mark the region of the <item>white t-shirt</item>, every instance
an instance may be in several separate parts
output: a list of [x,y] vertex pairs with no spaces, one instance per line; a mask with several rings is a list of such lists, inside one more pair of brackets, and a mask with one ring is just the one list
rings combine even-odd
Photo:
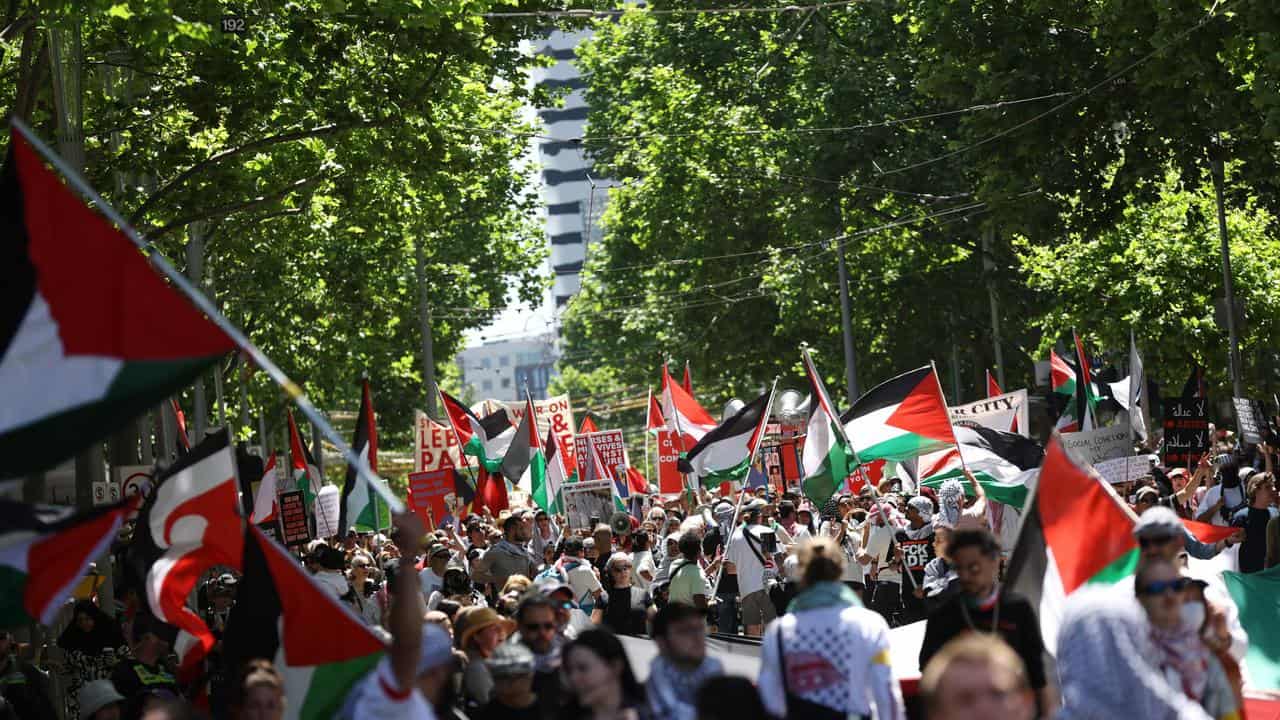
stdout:
[[[878,569],[877,581],[898,583],[902,582],[901,574],[898,570],[891,551],[895,530],[888,526],[873,526],[870,530],[865,550],[872,556]],[[869,579],[870,566],[866,568]]]
[[602,584],[596,575],[589,561],[578,559],[576,566],[567,571],[567,581],[573,593],[574,601],[580,604],[594,604],[594,593],[603,590]]
[[631,561],[633,566],[631,575],[633,584],[645,590],[650,590],[651,580],[646,580],[641,574],[642,570],[648,572],[651,578],[657,576],[657,569],[655,566],[652,552],[647,550],[635,551],[631,554]]
[[443,578],[437,575],[428,566],[418,573],[422,595],[425,601],[429,600],[433,592],[440,590],[443,584]]
[[[1199,503],[1198,512],[1206,511],[1223,498],[1223,486],[1219,483],[1209,488]],[[1244,487],[1240,485],[1226,490],[1224,507],[1229,509],[1245,503]],[[1214,513],[1208,520],[1211,524],[1219,526],[1227,526],[1228,522],[1222,516],[1220,511]]]
[[754,550],[743,533],[747,526],[742,526],[734,530],[726,547],[725,560],[734,564],[738,580],[740,598],[764,589],[765,566],[761,561],[764,552],[760,542],[758,532],[754,527],[750,528]]
[[353,720],[436,720],[434,712],[416,685],[408,690],[399,690],[388,658],[384,657],[372,672],[361,681],[356,690],[357,698],[354,704],[350,704]]

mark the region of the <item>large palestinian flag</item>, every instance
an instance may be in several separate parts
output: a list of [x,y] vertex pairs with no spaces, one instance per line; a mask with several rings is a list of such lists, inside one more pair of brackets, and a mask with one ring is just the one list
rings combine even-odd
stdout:
[[[358,531],[374,532],[390,526],[390,508],[368,481],[361,476],[356,466],[349,464],[339,507],[339,528],[356,527]],[[362,380],[362,397],[352,444],[353,452],[366,461],[373,474],[377,474],[377,435],[376,424],[368,380]]]
[[810,410],[804,447],[802,488],[805,496],[819,508],[824,506],[857,465],[825,386],[813,363],[807,348],[802,353],[810,388]]
[[921,457],[916,465],[920,485],[937,489],[948,479],[961,480],[967,494],[972,494],[972,489],[963,472],[965,467],[975,476],[989,499],[1012,507],[1021,512],[1028,496],[1027,479],[1029,471],[1040,466],[1044,452],[1036,442],[1016,433],[1001,431],[981,426],[973,427],[956,426],[954,430],[958,445]]
[[1115,583],[1132,575],[1138,559],[1138,547],[1132,532],[1135,520],[1131,510],[1092,469],[1072,458],[1055,433],[1046,449],[1038,481],[1028,499],[1021,530],[1008,567],[1005,585],[1028,599],[1038,612],[1045,648],[1056,649],[1064,599],[1087,583]]
[[514,436],[504,456],[501,468],[503,475],[513,483],[531,493],[537,488],[545,484],[547,467],[546,456],[538,431],[536,411],[530,397],[527,399],[525,412],[515,431]]
[[319,587],[287,551],[251,525],[244,536],[243,575],[239,585],[239,596],[253,600],[235,604],[223,640],[223,658],[229,678],[250,659],[270,658],[283,676],[287,701],[285,718],[317,720],[335,717],[353,686],[374,667],[387,648],[348,608]]
[[878,385],[858,399],[850,410],[842,416],[846,436],[858,461],[867,464],[878,459],[904,461],[954,445],[955,439],[948,410],[933,366],[926,366],[898,376]]
[[771,391],[763,394],[743,407],[735,414],[703,436],[681,461],[681,467],[685,472],[697,476],[705,487],[714,487],[724,482],[744,481],[750,468],[750,462],[763,436],[768,419],[772,395]]
[[464,454],[476,457],[489,473],[500,473],[508,449],[515,436],[515,430],[505,409],[501,409],[484,417],[480,418],[465,405],[447,393],[441,391],[442,402],[447,416],[457,435]]
[[138,496],[133,496],[117,504],[76,515],[71,508],[25,504],[0,498],[0,628],[12,628],[36,622],[49,625],[93,560],[107,551],[128,513],[137,506]]
[[566,483],[577,481],[573,474],[576,470],[573,454],[565,452],[561,440],[557,437],[553,428],[549,428],[544,445],[546,457],[546,469],[542,484],[533,484],[531,496],[536,504],[550,514],[558,514],[563,512],[563,507],[561,490]]
[[318,494],[323,485],[323,477],[310,451],[302,440],[291,411],[287,411],[287,418],[290,437],[290,452],[293,481],[296,489],[303,492],[307,511],[312,512]]
[[0,477],[19,476],[45,470],[109,434],[187,384],[235,347],[233,341],[163,280],[126,236],[73,193],[22,133],[15,128],[0,185],[0,265],[6,277],[0,284]]
[[716,421],[681,385],[675,382],[664,364],[662,382],[662,412],[670,428],[677,431],[680,435],[682,444],[681,451],[688,452],[708,433],[717,427]]

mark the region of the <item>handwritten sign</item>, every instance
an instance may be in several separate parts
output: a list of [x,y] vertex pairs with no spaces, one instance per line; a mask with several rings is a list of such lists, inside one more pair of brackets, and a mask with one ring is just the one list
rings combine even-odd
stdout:
[[447,425],[436,422],[421,411],[415,411],[415,441],[414,468],[415,472],[424,472],[462,466],[462,461],[457,438],[452,428]]
[[1140,455],[1136,456],[1114,458],[1093,464],[1094,468],[1102,478],[1112,484],[1117,484],[1135,481],[1143,477],[1151,474],[1151,468],[1158,459],[1156,455]]
[[1207,400],[1203,398],[1171,400],[1165,405],[1164,434],[1165,447],[1164,454],[1164,463],[1166,467],[1181,467],[1194,466],[1209,446],[1209,433],[1207,411]]
[[1263,442],[1267,429],[1265,414],[1259,401],[1243,398],[1233,398],[1233,405],[1235,409],[1238,430],[1242,441],[1248,444],[1257,444]]
[[[621,466],[629,466],[623,432],[615,429],[575,436],[575,457],[581,478],[594,477],[593,473],[600,472],[611,480],[616,479],[616,467]],[[598,453],[604,465],[603,471],[594,468],[591,454],[593,449]]]
[[1076,456],[1093,465],[1105,460],[1132,454],[1129,425],[1126,421],[1116,425],[1073,433],[1062,433],[1061,438],[1064,446],[1073,451]]
[[290,547],[304,544],[310,541],[311,537],[308,526],[305,499],[302,491],[288,491],[280,494],[279,499],[282,536],[285,545]]

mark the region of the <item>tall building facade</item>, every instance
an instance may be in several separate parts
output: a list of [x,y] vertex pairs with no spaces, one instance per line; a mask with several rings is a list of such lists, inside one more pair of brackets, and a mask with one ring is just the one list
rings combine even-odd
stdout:
[[542,134],[554,139],[535,139],[537,156],[541,169],[541,191],[546,210],[545,225],[555,279],[552,292],[557,313],[580,290],[580,275],[589,245],[601,237],[600,219],[607,201],[608,182],[591,174],[587,150],[577,139],[583,136],[588,110],[584,97],[585,80],[575,62],[575,48],[592,35],[589,31],[554,31],[535,45],[537,53],[555,58],[554,66],[534,70],[533,81],[543,87],[566,91],[563,106],[537,110],[544,127]]
[[508,402],[523,400],[526,386],[533,399],[545,399],[557,357],[554,336],[547,335],[485,342],[465,349],[457,354],[456,361],[460,368],[463,388],[470,387],[470,396],[476,400],[490,399]]

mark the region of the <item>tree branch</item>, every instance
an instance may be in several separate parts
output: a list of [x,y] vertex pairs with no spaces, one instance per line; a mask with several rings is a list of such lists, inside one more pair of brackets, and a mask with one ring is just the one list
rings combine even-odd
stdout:
[[334,134],[351,129],[383,126],[392,123],[393,119],[374,121],[359,121],[347,123],[336,123],[314,128],[278,134],[257,140],[216,153],[197,163],[181,173],[151,194],[132,214],[129,220],[134,224],[163,197],[169,194],[184,182],[203,170],[224,160],[245,153],[255,151],[278,144]]
[[222,206],[183,216],[157,228],[153,228],[146,233],[146,238],[151,241],[173,230],[193,222],[225,217],[232,214],[273,202],[317,183],[323,178],[323,172],[292,183],[278,190],[240,202]]

